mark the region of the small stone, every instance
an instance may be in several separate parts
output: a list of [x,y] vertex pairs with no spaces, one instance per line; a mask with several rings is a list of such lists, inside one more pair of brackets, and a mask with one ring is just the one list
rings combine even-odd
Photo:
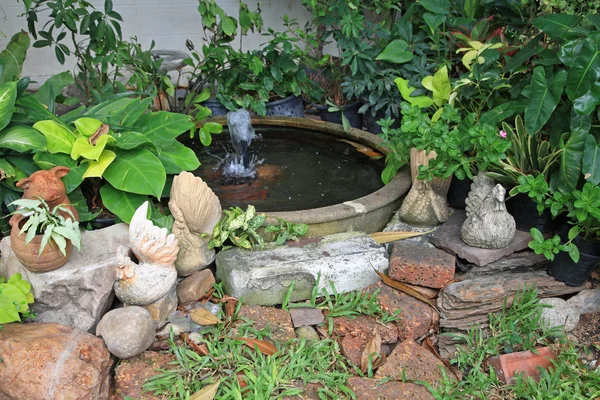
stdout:
[[258,330],[269,328],[273,340],[283,342],[296,338],[289,313],[283,310],[270,307],[256,306],[251,306],[243,304],[238,315],[239,319],[244,317],[253,322],[253,327]]
[[564,300],[560,298],[546,298],[539,300],[540,304],[548,305],[553,307],[544,308],[542,312],[541,319],[542,324],[550,328],[559,327],[564,327],[565,331],[568,332],[574,330],[579,322],[580,315],[579,311],[569,304]]
[[320,340],[320,336],[314,328],[310,326],[302,326],[300,327],[295,329],[295,333],[298,339],[305,339],[311,341],[316,341]]
[[311,307],[301,307],[297,308],[290,308],[289,312],[292,319],[293,325],[297,328],[303,326],[314,325],[318,325],[324,321],[324,317],[322,312],[320,309]]
[[178,303],[176,292],[174,287],[166,296],[160,299],[153,303],[142,307],[147,310],[152,318],[155,322],[155,328],[159,328],[165,325],[167,321],[169,316],[176,310]]
[[377,282],[364,290],[372,293],[379,289],[377,298],[381,307],[392,315],[395,311],[400,310],[399,319],[395,323],[398,330],[398,338],[401,342],[407,339],[418,339],[427,333],[431,329],[437,330],[437,326],[439,321],[439,314],[425,303],[407,294],[386,285],[382,282]]
[[430,352],[416,344],[413,340],[407,340],[397,345],[385,362],[377,371],[374,378],[379,379],[389,377],[394,379],[429,382],[434,387],[444,378],[439,368],[442,367],[446,370],[448,376],[453,376],[452,372],[447,370],[443,363]]
[[600,311],[600,287],[595,289],[584,290],[567,300],[567,303],[572,306],[582,314],[592,313],[595,312]]
[[111,311],[106,314],[99,323],[97,329],[97,335],[103,338],[110,352],[117,357],[123,359],[130,358],[139,354],[146,350],[153,343],[155,334],[155,324],[147,310],[141,307],[135,306],[116,309]]
[[355,337],[362,336],[366,338],[370,338],[375,330],[379,333],[383,343],[395,343],[398,339],[398,330],[394,324],[382,324],[373,317],[365,315],[359,315],[353,318],[349,317],[338,317],[333,319],[334,323],[333,336],[351,336]]
[[212,272],[208,269],[198,271],[186,278],[177,286],[177,295],[181,304],[198,300],[207,294],[215,283],[215,279]]
[[0,353],[2,360],[0,367],[0,399],[34,400],[57,399],[108,399],[110,383],[111,355],[102,340],[82,330],[54,323],[30,323],[24,324],[13,323],[4,325],[0,332]]
[[156,337],[160,340],[166,339],[170,337],[171,333],[171,331],[173,332],[173,336],[176,337],[180,335],[178,334],[184,333],[178,325],[170,323],[167,323],[160,331],[156,333]]
[[115,370],[115,378],[114,376],[115,387],[114,391],[115,395],[115,400],[123,400],[126,398],[142,400],[159,400],[163,398],[162,396],[154,396],[152,392],[144,391],[142,387],[147,380],[161,373],[161,369],[163,370],[175,367],[169,364],[175,360],[175,356],[168,353],[156,352],[147,351],[133,358],[123,360]]
[[527,232],[517,231],[508,246],[498,249],[486,249],[469,246],[461,239],[461,228],[466,218],[465,210],[456,210],[448,220],[439,228],[429,236],[429,241],[437,247],[449,252],[449,253],[479,266],[483,266],[507,256],[515,252],[523,250],[528,248],[528,244],[531,240],[531,235]]
[[357,377],[350,377],[346,383],[355,394],[357,398],[361,400],[433,400],[434,398],[429,392],[426,387],[419,384],[396,381],[390,381],[382,384],[376,379],[372,379]]
[[441,250],[413,244],[405,243],[398,241],[394,245],[390,260],[389,277],[397,281],[422,286],[433,288],[442,288],[454,279],[455,266],[456,262],[455,257]]

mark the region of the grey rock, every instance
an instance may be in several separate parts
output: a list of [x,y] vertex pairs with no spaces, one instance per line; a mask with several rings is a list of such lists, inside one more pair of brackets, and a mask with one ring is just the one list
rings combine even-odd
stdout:
[[501,259],[482,266],[470,263],[463,260],[457,259],[457,265],[458,269],[464,272],[463,279],[468,279],[476,277],[496,274],[506,272],[526,272],[546,270],[548,261],[544,255],[540,254],[536,254],[532,251],[528,250],[524,250],[507,256]]
[[2,259],[0,275],[7,277],[20,272],[24,279],[31,283],[35,301],[31,308],[37,314],[36,322],[54,322],[92,332],[100,319],[110,306],[114,298],[113,286],[115,281],[117,262],[115,256],[117,247],[128,244],[128,225],[118,224],[109,228],[82,232],[82,252],[74,251],[68,262],[62,267],[53,271],[39,274],[28,271],[17,259],[12,251],[9,237],[5,237],[0,244]]
[[196,301],[209,292],[215,282],[213,274],[209,269],[194,272],[194,273],[183,280],[177,287],[177,295],[181,304],[191,301]]
[[579,311],[564,300],[560,298],[546,298],[540,300],[539,303],[551,306],[552,307],[546,308],[542,311],[541,320],[543,325],[549,328],[560,327],[564,327],[565,331],[569,332],[575,329],[579,321],[580,315]]
[[461,228],[466,218],[465,210],[456,210],[445,223],[429,236],[429,241],[435,246],[443,249],[457,257],[479,266],[484,266],[490,263],[501,259],[515,252],[521,251],[528,248],[528,244],[531,240],[531,236],[528,232],[517,231],[508,246],[498,249],[484,249],[471,246],[465,243],[461,237]]
[[310,238],[262,251],[249,251],[241,249],[232,249],[220,252],[216,259],[216,278],[223,282],[223,287],[226,293],[237,298],[243,297],[246,304],[255,305],[270,305],[281,304],[290,284],[295,281],[295,287],[291,301],[297,301],[309,299],[318,274],[321,274],[319,289],[330,290],[329,280],[333,282],[338,292],[346,292],[361,289],[379,280],[374,270],[385,272],[388,266],[387,254],[384,248],[366,234],[359,232],[350,232],[321,237]]
[[[424,233],[424,235],[416,236],[411,238],[403,239],[404,242],[406,242],[432,247],[428,240],[429,233],[425,233],[431,231],[437,229],[437,226],[433,226],[423,227],[412,225],[405,222],[400,219],[400,213],[396,212],[390,221],[383,230],[385,232],[407,232]],[[391,246],[388,244],[389,249],[388,250],[391,254]],[[450,216],[453,211],[453,209],[449,209],[450,211]]]
[[324,321],[324,317],[322,312],[320,309],[311,307],[301,307],[297,308],[293,307],[295,308],[290,308],[289,313],[291,317],[293,325],[297,328],[303,326],[314,325],[318,325]]
[[[220,308],[219,304],[214,304],[209,302],[205,303],[197,302],[186,303],[184,310],[175,310],[168,318],[169,324],[166,326],[172,326],[178,333],[200,332],[208,328],[208,326],[204,326],[194,323],[189,317],[188,311],[198,308],[204,308],[217,316]],[[161,330],[161,334],[163,334],[165,330]]]
[[96,334],[103,338],[110,352],[117,357],[123,359],[131,358],[147,350],[154,341],[155,331],[155,324],[149,312],[143,308],[138,306],[131,306],[112,310],[105,315],[98,324]]
[[161,327],[166,323],[169,316],[176,310],[178,303],[178,298],[176,292],[175,285],[172,290],[165,296],[154,302],[148,305],[142,306],[142,308],[146,309],[150,314],[152,318],[155,322],[155,326],[157,329]]
[[309,340],[316,341],[320,340],[320,336],[314,328],[310,326],[302,326],[300,327],[295,329],[295,332],[298,339],[304,339]]
[[567,300],[567,303],[572,306],[576,309],[582,314],[590,313],[600,311],[600,288],[584,290]]
[[158,340],[162,340],[166,339],[170,337],[172,331],[174,337],[178,337],[180,333],[184,333],[178,325],[171,323],[167,323],[161,330],[156,333],[156,337]]

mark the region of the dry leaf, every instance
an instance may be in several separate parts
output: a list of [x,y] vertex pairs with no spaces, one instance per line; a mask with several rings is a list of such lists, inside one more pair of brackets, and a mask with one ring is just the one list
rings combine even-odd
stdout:
[[102,136],[108,134],[109,130],[109,125],[105,124],[101,124],[99,128],[97,130],[93,135],[89,137],[88,142],[93,145],[95,145],[98,139]]
[[190,396],[189,400],[213,400],[219,388],[220,382],[218,381],[214,383],[204,387],[199,391]]
[[266,355],[274,355],[278,351],[276,347],[271,343],[263,340],[238,337],[234,339],[242,341],[249,347],[253,349],[257,347],[260,352]]
[[377,232],[370,234],[370,237],[375,240],[379,244],[383,244],[399,240],[405,239],[422,235],[430,233],[435,230],[429,230],[431,231],[421,232],[422,233],[408,232],[397,231],[391,232]]
[[439,312],[435,304],[432,300],[427,298],[417,291],[402,283],[393,280],[381,272],[374,269],[375,271],[385,284],[389,286],[399,290],[427,304],[431,306],[435,311]]
[[242,389],[248,386],[248,384],[244,378],[246,377],[245,373],[241,372],[239,373],[237,373],[236,378],[237,376],[238,383],[241,389]]
[[212,298],[213,293],[214,291],[214,287],[211,287],[206,293],[196,300],[199,302],[205,303]]
[[383,157],[383,155],[372,148],[362,144],[347,140],[343,139],[340,139],[339,141],[347,143],[354,147],[356,150],[364,154],[373,159],[379,159]]
[[192,321],[200,325],[214,325],[222,322],[218,317],[209,311],[205,309],[201,308],[197,308],[189,311],[189,315]]
[[233,317],[236,308],[238,303],[237,299],[232,297],[228,299],[225,303],[225,312],[226,316],[231,317]]
[[371,361],[372,365],[375,364],[376,360],[380,358],[381,350],[381,338],[377,330],[374,330],[374,334],[372,338],[368,341],[365,348],[362,353],[361,360],[361,370],[364,372],[368,371],[369,357],[371,354],[376,353],[376,355],[372,357]]
[[423,341],[421,346],[425,349],[429,351],[445,365],[447,369],[451,371],[455,377],[459,380],[463,379],[462,378],[456,370],[448,361],[443,359],[440,355],[435,349],[431,342],[429,337],[426,337]]
[[199,345],[194,342],[190,339],[189,340],[188,334],[184,333],[181,333],[180,336],[184,341],[187,344],[197,353],[204,356],[208,356],[209,355],[209,351],[206,345],[204,344]]

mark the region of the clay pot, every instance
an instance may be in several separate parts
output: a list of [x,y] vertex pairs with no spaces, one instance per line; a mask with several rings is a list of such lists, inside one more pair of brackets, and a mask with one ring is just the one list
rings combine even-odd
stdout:
[[[414,183],[418,175],[418,169],[419,165],[428,165],[429,160],[437,157],[437,153],[435,151],[431,151],[427,154],[425,150],[419,150],[415,148],[411,148],[410,153],[410,158],[411,176]],[[446,197],[452,181],[452,177],[444,179],[442,178],[434,178],[431,182],[431,186],[434,191],[443,197]]]
[[18,234],[26,220],[23,218],[18,223],[13,225],[10,236],[12,249],[15,255],[27,270],[36,273],[42,273],[52,271],[61,267],[67,262],[71,255],[73,248],[71,241],[67,240],[65,251],[67,255],[63,255],[56,244],[52,239],[48,242],[41,254],[38,256],[39,251],[43,235],[36,235],[28,245],[25,242],[26,233]]
[[540,377],[540,372],[539,368],[546,369],[551,366],[551,361],[556,359],[556,354],[548,347],[536,348],[537,354],[535,354],[530,351],[525,351],[513,353],[492,357],[488,361],[489,365],[494,369],[498,377],[501,382],[508,383],[518,373],[522,373],[526,376],[532,377],[535,381],[539,381]]

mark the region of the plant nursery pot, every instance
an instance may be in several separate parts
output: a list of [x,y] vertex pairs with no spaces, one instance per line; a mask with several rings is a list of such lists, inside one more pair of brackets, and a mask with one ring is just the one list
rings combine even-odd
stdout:
[[[413,182],[417,179],[418,173],[418,169],[419,165],[428,165],[429,160],[437,157],[437,153],[435,151],[431,151],[427,154],[425,150],[419,150],[415,148],[411,148],[410,153],[410,157],[411,177]],[[434,178],[431,182],[432,189],[442,196],[447,196],[450,186],[452,182],[452,178]]]
[[266,116],[276,116],[304,118],[304,103],[302,97],[298,96],[291,95],[283,99],[267,103],[266,104]]
[[361,102],[360,101],[344,106],[342,110],[333,112],[327,110],[331,107],[327,105],[314,105],[319,112],[320,117],[322,121],[335,123],[342,124],[342,111],[349,122],[351,127],[359,129],[363,128],[362,127],[362,114],[359,114],[358,111],[361,106]]
[[104,218],[95,218],[94,220],[90,221],[90,223],[93,229],[100,229],[115,225],[116,221],[115,222],[115,217],[106,217]]
[[25,233],[18,234],[26,219],[21,219],[18,224],[13,225],[10,236],[12,249],[15,255],[27,270],[36,273],[41,273],[53,271],[63,266],[69,259],[73,250],[72,244],[70,240],[66,240],[66,255],[62,254],[55,243],[51,239],[47,244],[41,254],[38,256],[39,251],[43,235],[36,235],[29,244],[25,244]]
[[[381,125],[376,124],[378,120],[385,118],[385,111],[379,110],[374,117],[370,111],[363,114],[363,120],[364,130],[376,134],[382,133]],[[397,117],[391,127],[395,129],[399,128],[401,124],[401,119]]]
[[540,377],[540,372],[539,368],[546,369],[551,366],[551,362],[556,359],[556,354],[548,347],[536,348],[538,355],[530,351],[524,351],[492,357],[488,360],[489,365],[494,369],[500,381],[508,384],[512,378],[518,373],[522,373],[526,376],[532,377],[535,381],[539,381]]
[[550,210],[547,209],[540,215],[537,210],[537,206],[534,200],[530,198],[527,194],[521,193],[505,201],[507,210],[514,218],[516,222],[516,228],[521,231],[529,232],[531,228],[535,227],[539,230],[544,233],[553,231],[554,227],[554,222]]
[[208,108],[212,111],[212,115],[213,117],[218,116],[226,116],[229,111],[221,102],[215,99],[209,99],[204,102],[200,103],[204,106]]
[[453,176],[452,178],[450,187],[448,193],[448,201],[449,205],[455,208],[463,209],[466,208],[466,199],[467,199],[472,181],[471,179],[467,178],[460,180]]
[[580,258],[578,264],[573,261],[568,253],[562,252],[556,254],[554,260],[549,262],[549,273],[556,279],[563,282],[567,285],[577,287],[583,285],[590,276],[593,271],[600,263],[600,241],[587,240],[578,237],[573,241],[578,248],[580,254]]

